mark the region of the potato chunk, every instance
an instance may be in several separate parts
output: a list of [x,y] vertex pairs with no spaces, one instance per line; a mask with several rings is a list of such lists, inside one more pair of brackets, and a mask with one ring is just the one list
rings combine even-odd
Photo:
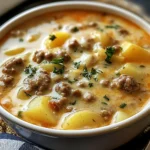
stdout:
[[52,72],[54,69],[55,68],[59,69],[63,67],[60,65],[49,63],[45,63],[47,64],[42,63],[41,65],[40,63],[40,67],[47,71],[48,72]]
[[141,71],[141,67],[140,69],[139,65],[132,63],[128,63],[126,64],[120,68],[117,72],[122,73],[120,74],[125,74],[133,77],[138,80],[143,78],[144,77],[144,73],[143,68]]
[[20,88],[17,94],[17,98],[23,100],[28,100],[30,97],[30,95],[28,95],[24,92],[23,88]]
[[140,62],[146,63],[150,62],[150,52],[144,49],[143,48],[129,42],[124,42],[121,47],[123,48],[122,53],[121,51],[121,55],[125,57],[125,61],[130,62],[137,62],[142,63]]
[[126,113],[122,111],[117,111],[115,115],[114,114],[113,122],[116,123],[124,120],[130,117],[131,116]]
[[47,49],[58,47],[62,46],[65,42],[70,36],[70,34],[66,32],[58,31],[60,32],[56,32],[51,35],[55,36],[56,37],[52,40],[51,41],[50,37],[45,41],[45,45]]
[[17,47],[19,48],[15,48],[4,51],[4,54],[10,56],[16,55],[21,53],[24,52],[25,48],[23,47]]
[[48,125],[52,126],[50,125],[55,125],[57,121],[57,118],[56,117],[51,110],[48,103],[51,99],[51,97],[47,96],[41,96],[39,97],[38,97],[34,99],[29,103],[28,108],[24,113],[23,111],[23,119],[29,122],[35,123],[35,122],[39,124],[44,124]]
[[101,126],[103,124],[103,120],[101,116],[98,114],[94,112],[87,110],[83,110],[85,111],[79,111],[72,114],[67,117],[66,118],[63,124],[62,123],[62,128],[66,130],[73,129],[78,129],[93,128]]

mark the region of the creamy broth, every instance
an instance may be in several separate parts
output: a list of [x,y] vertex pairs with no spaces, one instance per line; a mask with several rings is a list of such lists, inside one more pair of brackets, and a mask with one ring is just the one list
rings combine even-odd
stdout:
[[52,128],[68,130],[71,129],[79,129],[94,128],[108,125],[119,122],[128,118],[141,111],[144,106],[149,100],[150,95],[149,91],[150,87],[150,65],[149,61],[150,55],[150,36],[143,30],[134,24],[120,17],[111,14],[77,10],[75,11],[70,11],[44,14],[27,21],[10,31],[0,42],[0,58],[1,62],[0,73],[0,105],[12,114],[21,119],[36,125]]

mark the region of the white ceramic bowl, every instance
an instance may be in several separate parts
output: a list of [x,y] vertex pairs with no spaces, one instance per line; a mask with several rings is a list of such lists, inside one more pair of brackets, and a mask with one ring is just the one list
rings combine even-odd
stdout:
[[[115,148],[129,141],[143,130],[146,126],[150,124],[150,104],[149,102],[142,111],[135,115],[130,118],[118,123],[103,127],[94,129],[78,130],[58,130],[41,127],[28,123],[17,118],[12,115],[5,110],[0,106],[0,114],[9,125],[20,135],[26,139],[37,144],[47,148],[59,150],[107,150]],[[149,24],[137,16],[131,13],[120,8],[105,4],[101,3],[91,2],[83,2],[77,1],[79,2],[63,2],[43,5],[29,10],[13,18],[4,24],[0,29],[0,39],[11,29],[17,25],[24,22],[30,18],[40,15],[46,12],[50,12],[61,11],[71,9],[81,9],[87,10],[102,11],[118,15],[124,17],[140,26],[150,34],[150,28]]]

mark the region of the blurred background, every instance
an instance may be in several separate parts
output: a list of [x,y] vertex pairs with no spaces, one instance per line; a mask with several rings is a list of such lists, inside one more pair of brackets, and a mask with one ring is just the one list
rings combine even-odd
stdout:
[[[54,2],[64,1],[62,0],[0,0],[0,25],[1,25],[12,17],[28,9],[38,5]],[[146,21],[150,23],[150,0],[85,0],[88,1],[97,1],[110,4],[115,5],[130,11],[145,19]],[[141,134],[134,139],[128,143],[118,148],[117,150],[126,150],[130,149],[139,150],[145,150],[145,149],[147,145],[150,140],[150,126],[144,130]],[[15,134],[4,122],[0,119],[0,133],[8,133]],[[78,1],[82,1],[84,0],[80,0]],[[71,0],[73,1],[75,0]]]
[[[35,6],[47,3],[53,2],[64,1],[62,0],[0,0],[0,25],[13,16],[25,10]],[[116,5],[120,7],[124,8],[135,13],[143,18],[149,22],[150,22],[150,0],[85,0],[88,1],[98,1],[111,4]],[[83,1],[81,0],[80,0],[78,1]]]

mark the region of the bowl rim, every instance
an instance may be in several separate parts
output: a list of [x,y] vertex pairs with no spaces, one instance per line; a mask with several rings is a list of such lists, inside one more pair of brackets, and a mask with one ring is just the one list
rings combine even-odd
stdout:
[[[22,127],[30,130],[33,132],[40,132],[41,134],[45,134],[50,136],[69,137],[75,137],[92,136],[104,134],[110,132],[116,131],[120,129],[124,128],[133,124],[147,116],[150,115],[150,103],[149,103],[145,106],[148,108],[145,108],[138,113],[131,117],[125,120],[118,123],[113,124],[106,126],[97,128],[80,130],[64,130],[48,128],[43,127],[32,124],[24,121],[14,116],[8,112],[1,106],[0,107],[0,115],[9,121],[14,123]],[[112,11],[114,15],[118,13],[118,16],[122,16],[122,17],[134,22],[139,26],[145,30],[149,35],[150,33],[150,25],[145,21],[139,17],[134,14],[116,6],[99,2],[75,1],[72,2],[60,2],[50,3],[35,7],[25,11],[9,20],[1,26],[0,27],[0,32],[1,32],[7,28],[10,24],[15,22],[17,20],[27,16],[33,13],[38,12],[45,9],[51,8],[55,9],[56,8],[55,12],[59,12],[58,7],[62,9],[63,10],[68,7],[68,11],[70,9],[75,9],[79,10],[84,6],[88,7],[90,11],[95,9],[93,8],[101,9],[102,13],[104,11]],[[39,13],[37,16],[40,15]],[[69,7],[74,7],[72,8]]]

